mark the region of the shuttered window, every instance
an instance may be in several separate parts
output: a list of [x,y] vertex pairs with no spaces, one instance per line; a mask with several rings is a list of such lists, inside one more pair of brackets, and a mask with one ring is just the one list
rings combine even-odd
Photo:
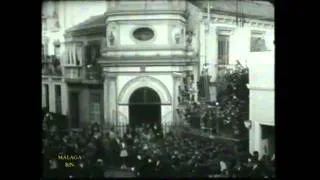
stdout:
[[225,65],[229,63],[229,36],[227,35],[218,35],[218,64],[223,65]]

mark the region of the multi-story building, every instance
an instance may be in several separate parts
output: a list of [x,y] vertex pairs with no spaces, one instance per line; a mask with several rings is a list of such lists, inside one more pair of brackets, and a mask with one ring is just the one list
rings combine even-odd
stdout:
[[[225,68],[233,68],[237,61],[246,66],[248,57],[255,52],[274,52],[274,8],[271,3],[251,1],[208,1],[200,1],[195,5],[202,7],[206,11],[201,11],[200,15],[199,26],[194,26],[199,35],[198,41],[200,42],[199,51],[199,62],[200,67],[207,66],[211,81],[214,82],[219,73],[223,73]],[[212,100],[215,100],[216,89],[213,82],[211,84],[210,92]]]
[[42,106],[47,108],[52,112],[58,112],[67,115],[68,113],[66,105],[67,105],[66,92],[67,94],[65,79],[63,75],[65,62],[66,44],[64,36],[65,30],[97,14],[103,14],[106,10],[106,2],[102,1],[94,1],[90,2],[78,1],[44,1],[42,8]]
[[[61,56],[62,76],[56,80],[54,76],[43,76],[43,84],[51,86],[44,89],[43,98],[48,100],[42,102],[44,106],[50,102],[50,111],[59,111],[59,108],[55,108],[55,102],[61,104],[61,111],[69,117],[71,127],[80,127],[91,121],[102,123],[122,124],[137,123],[141,120],[173,124],[178,123],[179,119],[176,115],[178,88],[182,80],[182,73],[190,72],[198,79],[203,66],[207,66],[212,77],[210,81],[214,82],[218,72],[226,66],[231,66],[238,60],[245,64],[247,59],[253,51],[273,51],[273,36],[274,26],[272,5],[246,1],[242,2],[234,1],[210,1],[209,7],[205,1],[197,3],[181,0],[163,0],[161,1],[111,1],[101,2],[106,9],[101,9],[100,15],[90,2],[86,2],[85,7],[91,10],[93,16],[89,18],[79,12],[73,16],[83,16],[83,21],[70,27],[66,28],[61,39],[64,49]],[[50,82],[59,82],[61,90],[56,90]],[[73,11],[63,11],[65,17],[71,17]],[[212,84],[211,93],[214,101],[215,89]],[[62,102],[54,100],[61,98]]]

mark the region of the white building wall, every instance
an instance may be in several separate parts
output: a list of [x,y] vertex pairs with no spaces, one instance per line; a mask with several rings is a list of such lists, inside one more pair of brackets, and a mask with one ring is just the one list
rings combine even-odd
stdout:
[[274,108],[275,104],[274,95],[274,63],[275,63],[273,50],[268,52],[252,53],[248,56],[249,78],[249,82],[248,86],[250,94],[250,103],[249,118],[252,122],[252,126],[249,132],[249,146],[250,152],[258,151],[261,156],[263,152],[261,125],[265,125],[274,126]]
[[214,81],[216,77],[216,67],[218,55],[218,48],[217,35],[220,29],[227,29],[231,31],[230,35],[229,44],[229,64],[235,64],[238,59],[243,65],[247,64],[248,59],[251,53],[250,51],[251,41],[251,31],[255,30],[264,32],[265,34],[264,39],[265,37],[266,44],[268,51],[274,51],[274,23],[269,21],[260,21],[251,19],[247,19],[248,21],[256,22],[262,24],[267,24],[269,27],[259,26],[260,27],[253,26],[249,23],[242,27],[237,27],[236,24],[228,22],[219,22],[215,19],[236,19],[232,16],[222,15],[212,15],[211,18],[209,31],[207,34],[205,31],[205,13],[201,13],[204,18],[200,22],[199,28],[200,38],[199,36],[200,48],[200,68],[203,67],[206,58],[209,65],[209,73],[212,77],[211,80]]
[[60,52],[63,53],[65,49],[64,43],[64,36],[65,30],[82,22],[86,20],[92,16],[100,15],[106,12],[107,6],[106,1],[63,1],[59,2],[47,1],[43,3],[43,8],[44,14],[52,14],[53,10],[53,6],[58,3],[58,12],[59,22],[60,28],[56,31],[47,30],[44,34],[47,38],[49,40],[48,45],[48,51],[49,55],[54,55],[54,49],[53,42],[58,39],[61,43]]

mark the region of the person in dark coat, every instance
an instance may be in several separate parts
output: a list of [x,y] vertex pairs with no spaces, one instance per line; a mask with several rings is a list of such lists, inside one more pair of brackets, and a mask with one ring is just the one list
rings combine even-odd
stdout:
[[249,174],[249,178],[263,178],[265,175],[262,170],[262,169],[259,165],[259,163],[254,163],[252,169],[251,173]]
[[111,136],[109,140],[108,155],[111,167],[112,166],[120,166],[119,163],[119,158],[120,148],[118,143],[116,139],[116,137]]
[[254,151],[253,153],[252,160],[254,163],[258,163],[259,161],[259,152],[258,151]]
[[97,159],[94,165],[93,164],[92,172],[93,170],[92,175],[92,177],[97,178],[103,178],[104,176],[104,163],[102,159]]

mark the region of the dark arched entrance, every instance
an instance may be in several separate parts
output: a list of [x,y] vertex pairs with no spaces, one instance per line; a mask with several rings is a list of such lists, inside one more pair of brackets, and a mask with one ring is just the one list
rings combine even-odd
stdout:
[[138,126],[144,123],[149,124],[160,124],[161,120],[161,103],[159,95],[152,89],[147,87],[143,87],[134,91],[130,97],[129,102],[129,120],[130,124],[134,126]]

